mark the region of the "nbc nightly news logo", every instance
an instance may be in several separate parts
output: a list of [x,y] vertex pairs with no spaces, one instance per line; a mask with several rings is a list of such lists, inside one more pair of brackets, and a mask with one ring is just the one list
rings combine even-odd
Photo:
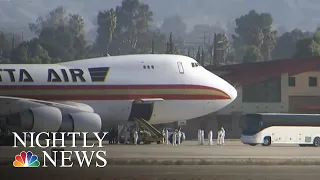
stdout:
[[38,167],[40,166],[40,162],[38,161],[38,157],[35,155],[30,151],[27,152],[27,153],[24,151],[23,150],[20,154],[15,156],[15,161],[13,162],[13,166],[16,167]]
[[[70,133],[62,132],[43,132],[36,134],[33,132],[23,132],[23,137],[21,137],[15,132],[13,132],[14,138],[14,148],[20,147],[17,144],[18,141],[25,148],[39,148],[44,149],[51,148],[60,148],[55,150],[53,149],[51,155],[46,151],[42,151],[43,156],[43,164],[41,167],[49,167],[46,165],[51,165],[54,167],[73,167],[74,161],[79,164],[80,167],[86,166],[89,167],[92,165],[92,161],[95,160],[95,167],[102,168],[107,165],[106,155],[106,151],[104,150],[95,151],[96,148],[103,148],[102,143],[107,133],[103,133],[103,137],[100,137],[98,131],[90,134],[87,132],[68,132]],[[16,155],[13,164],[14,167],[40,167],[40,163],[37,155],[35,155],[30,151],[22,151],[20,154]],[[92,148],[91,151],[79,151],[65,150],[62,148],[78,148],[76,147],[87,148]],[[98,146],[95,146],[95,142],[88,146],[87,141],[88,136],[93,138],[98,141]],[[72,146],[69,147],[65,146],[65,137],[69,137],[71,136],[71,142]],[[40,136],[44,136],[42,135],[47,135],[43,142],[43,144],[40,143]],[[81,141],[77,141],[77,136],[81,137]],[[57,142],[61,142],[61,145],[57,146]],[[59,162],[62,164],[57,166],[57,162]],[[27,140],[28,135],[30,140],[28,142]],[[72,155],[76,155],[73,160]],[[56,136],[59,135],[60,139]]]

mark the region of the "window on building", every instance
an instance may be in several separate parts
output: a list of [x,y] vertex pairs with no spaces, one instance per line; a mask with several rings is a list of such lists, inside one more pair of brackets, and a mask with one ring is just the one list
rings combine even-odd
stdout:
[[262,102],[260,103],[267,102],[281,102],[281,77],[278,77],[261,82],[249,85],[243,86],[242,89],[242,96],[243,102]]
[[291,87],[297,86],[296,85],[295,77],[289,77],[288,80],[288,85]]
[[313,87],[317,86],[317,77],[309,77],[309,87]]

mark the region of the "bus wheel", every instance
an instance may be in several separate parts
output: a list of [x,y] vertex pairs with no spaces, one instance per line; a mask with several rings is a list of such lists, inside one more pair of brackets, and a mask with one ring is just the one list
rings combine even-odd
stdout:
[[269,137],[265,137],[263,141],[262,146],[270,146],[271,144],[271,137],[267,136]]
[[299,144],[300,147],[307,147],[309,145],[307,144]]
[[320,145],[320,138],[319,137],[315,137],[313,144],[315,147],[319,147]]
[[258,144],[248,144],[251,146],[256,146]]

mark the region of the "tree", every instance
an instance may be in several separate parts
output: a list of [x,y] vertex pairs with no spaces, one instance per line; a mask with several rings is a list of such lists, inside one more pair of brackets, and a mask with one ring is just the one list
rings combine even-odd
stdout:
[[320,31],[318,28],[317,30],[312,37],[307,37],[297,41],[296,47],[297,51],[296,52],[295,57],[306,57],[319,56],[320,54]]
[[29,27],[31,31],[35,33],[36,35],[40,35],[40,34],[42,30],[43,29],[47,27],[61,26],[65,25],[65,24],[67,20],[67,16],[65,8],[62,6],[60,6],[56,8],[48,14],[47,13],[46,17],[39,16],[35,23],[29,23]]
[[201,61],[201,56],[200,51],[200,47],[199,45],[198,50],[196,56],[196,60],[199,64]]
[[85,58],[88,53],[87,43],[85,39],[84,25],[84,21],[83,17],[77,14],[69,14],[68,28],[70,32],[73,39],[73,48],[75,53],[74,58],[75,59],[80,59]]
[[12,51],[11,59],[11,63],[18,64],[36,64],[34,63],[41,64],[45,64],[50,63],[52,62],[50,57],[49,57],[48,53],[40,44],[40,42],[38,38],[35,38],[29,41],[26,41],[22,43]]
[[159,31],[159,29],[155,29],[157,30],[147,30],[149,31],[143,34],[140,34],[139,38],[138,36],[139,41],[137,43],[137,53],[145,54],[146,53],[165,53],[166,36]]
[[262,46],[260,49],[260,50],[262,54],[262,56],[265,61],[269,60],[273,59],[272,58],[271,54],[273,49],[275,48],[276,42],[276,31],[269,31],[268,29],[268,31],[264,33],[264,37],[263,41]]
[[110,9],[110,10],[102,12],[99,12],[97,20],[98,25],[96,42],[95,47],[97,52],[101,54],[109,54],[109,46],[111,45],[113,38],[113,37],[117,23],[117,18],[114,10],[112,9]]
[[176,36],[182,38],[180,37],[185,37],[186,33],[187,24],[186,26],[186,24],[179,15],[175,15],[173,16],[172,16],[165,18],[160,29],[160,31],[167,34],[168,33],[173,32]]
[[225,64],[227,59],[227,55],[229,51],[229,41],[227,35],[224,33],[218,33],[216,34],[217,48],[216,46],[217,50],[217,56],[216,56],[218,60],[218,62],[223,63]]
[[123,0],[121,6],[116,8],[116,14],[118,21],[116,29],[117,39],[117,46],[122,48],[121,52],[126,53],[134,53],[137,49],[136,45],[139,40],[138,38],[139,34],[143,34],[147,32],[152,22],[152,18],[153,14],[150,10],[148,5],[142,3],[138,0]]
[[285,33],[279,37],[277,39],[276,45],[272,53],[272,57],[275,59],[282,59],[291,58],[295,55],[296,51],[296,45],[298,41],[309,36],[309,37],[311,36],[307,33],[305,33],[300,30],[296,28],[295,30],[294,28],[291,32],[287,32]]
[[256,62],[260,60],[261,59],[260,50],[255,46],[253,45],[249,45],[251,46],[247,46],[245,52],[243,59],[244,64],[245,63]]
[[[95,43],[95,47],[100,53],[102,48],[104,51],[107,44],[106,42],[111,39],[111,43],[109,43],[109,47],[108,51],[112,54],[118,54],[119,50],[122,54],[126,54],[135,53],[141,51],[141,47],[136,46],[145,43],[138,41],[144,41],[144,37],[150,32],[150,27],[153,20],[152,18],[153,14],[150,10],[148,5],[140,2],[139,0],[123,0],[121,6],[118,6],[113,10],[106,11],[98,14],[98,20],[101,20],[100,25],[98,21],[98,34]],[[116,17],[116,22],[115,24],[114,17]],[[109,32],[113,31],[113,33]]]
[[35,23],[30,23],[29,26],[31,31],[38,35],[39,45],[43,48],[48,51],[49,56],[56,61],[68,61],[76,59],[81,59],[86,57],[88,51],[88,47],[86,43],[85,37],[84,26],[84,21],[82,16],[75,14],[67,14],[65,9],[61,5],[48,14],[45,18],[40,16]]
[[205,61],[206,57],[204,50],[204,47],[202,47],[201,54],[201,59],[200,63],[203,67],[205,65]]
[[4,34],[6,33],[0,32],[0,58],[1,62],[5,62],[8,58],[10,53],[11,53],[11,44],[6,35]]
[[176,45],[175,46],[174,38],[174,34],[171,32],[169,36],[169,41],[167,43],[167,48],[166,53],[169,54],[180,54],[178,49]]
[[12,51],[16,45],[20,44],[21,43],[21,39],[18,35],[11,33],[0,32],[0,64],[3,63],[9,63]]
[[[251,10],[247,15],[243,15],[235,20],[236,24],[235,35],[233,35],[234,47],[235,49],[239,49],[238,51],[239,55],[244,53],[242,45],[248,45],[250,50],[245,50],[251,52],[252,49],[256,49],[254,51],[260,58],[261,54],[265,61],[269,60],[271,52],[275,45],[275,41],[276,31],[272,31],[272,26],[273,20],[271,14],[267,13],[260,13],[260,14],[253,10]],[[246,56],[248,55],[248,52],[245,52]],[[255,46],[256,48],[251,47]]]

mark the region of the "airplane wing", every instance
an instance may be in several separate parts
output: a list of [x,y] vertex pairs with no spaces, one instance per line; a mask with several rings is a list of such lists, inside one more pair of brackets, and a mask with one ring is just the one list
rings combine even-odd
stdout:
[[14,97],[4,96],[0,96],[0,118],[1,116],[3,121],[5,118],[6,124],[10,129],[21,130],[27,130],[37,132],[54,132],[60,130],[62,131],[73,132],[71,131],[80,132],[84,131],[89,132],[99,132],[101,129],[101,119],[99,115],[93,112],[93,109],[89,106],[84,104],[72,102],[57,102],[45,101],[30,99]]
[[235,86],[241,86],[259,82],[271,78],[278,77],[282,74],[286,73],[290,76],[309,71],[318,70],[320,69],[320,56],[315,57],[295,59],[288,59],[267,61],[263,62],[247,63],[230,65],[220,66],[206,66],[205,68],[210,71],[218,75],[229,82]]

